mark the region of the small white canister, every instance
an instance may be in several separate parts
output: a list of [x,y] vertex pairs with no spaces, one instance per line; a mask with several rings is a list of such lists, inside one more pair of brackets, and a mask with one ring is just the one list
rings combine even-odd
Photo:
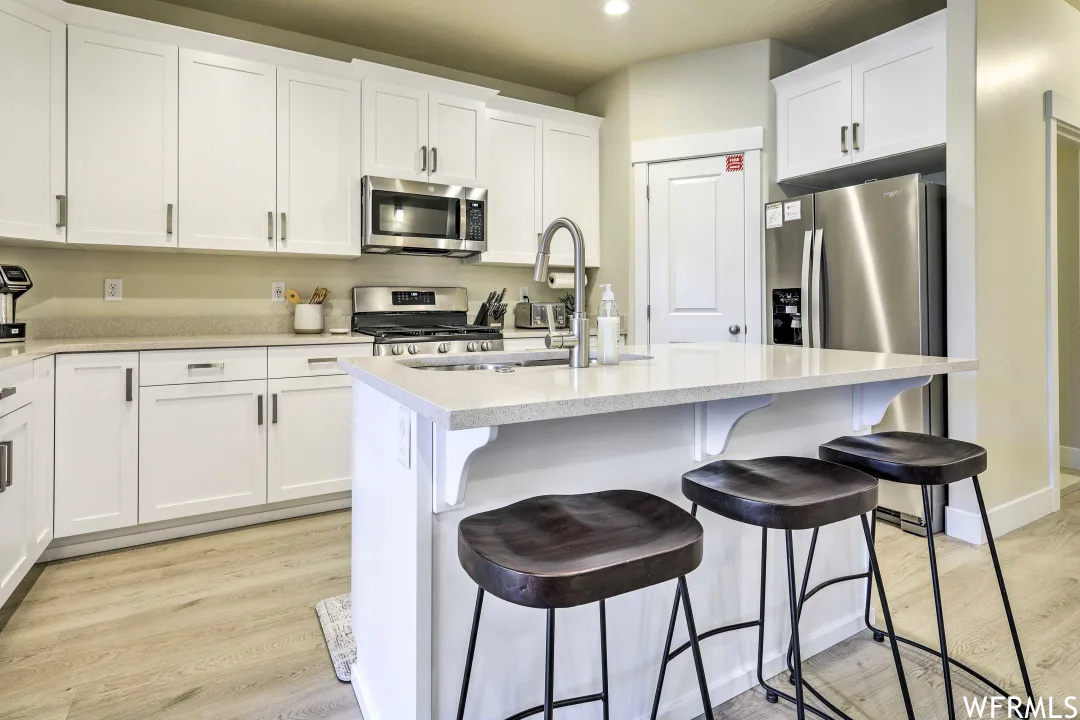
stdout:
[[315,334],[322,333],[324,329],[324,305],[320,304],[296,304],[294,314],[294,332],[298,334]]

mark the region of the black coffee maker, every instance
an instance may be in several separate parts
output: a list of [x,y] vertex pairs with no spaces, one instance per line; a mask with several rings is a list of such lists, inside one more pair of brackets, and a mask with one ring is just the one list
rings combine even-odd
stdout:
[[32,283],[28,274],[23,267],[12,265],[0,265],[0,342],[18,342],[25,341],[26,325],[15,321],[17,299],[31,289]]

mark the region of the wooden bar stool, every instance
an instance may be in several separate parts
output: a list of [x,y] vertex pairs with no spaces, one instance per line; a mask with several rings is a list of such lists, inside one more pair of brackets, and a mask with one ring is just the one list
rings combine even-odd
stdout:
[[[484,596],[487,592],[513,604],[547,610],[547,625],[544,703],[507,718],[517,720],[543,712],[545,720],[552,719],[554,709],[591,702],[602,702],[604,720],[609,719],[605,599],[677,579],[691,639],[697,636],[684,576],[699,566],[702,557],[703,531],[699,522],[684,510],[662,498],[638,491],[616,490],[588,494],[534,497],[505,507],[465,518],[459,525],[458,554],[461,565],[479,587],[477,594],[457,716],[463,720]],[[599,602],[602,689],[599,693],[562,700],[553,699],[555,623],[555,609],[572,607]],[[692,644],[704,712],[711,718],[711,705],[698,646],[695,640]]]
[[[930,489],[933,485],[946,485],[971,477],[973,483],[1000,593],[1026,692],[1029,699],[1034,696],[988,517],[978,475],[987,469],[987,457],[985,449],[975,444],[927,434],[893,431],[860,436],[842,437],[820,446],[819,454],[822,459],[858,469],[879,478],[907,484],[921,486],[927,531],[927,541],[938,631],[939,651],[905,637],[894,637],[898,641],[934,655],[942,660],[945,692],[948,700],[948,718],[955,720],[950,666],[954,665],[987,685],[1000,696],[1010,697],[1001,687],[967,665],[949,656],[933,534],[929,529],[933,527],[932,507]],[[893,638],[892,630],[883,631],[870,625],[869,614],[871,585],[867,576],[866,623],[880,642],[887,636]],[[869,571],[872,576],[878,571],[871,566]],[[881,581],[878,576],[877,583],[880,593]],[[834,582],[854,578],[838,578]]]
[[[743,461],[717,461],[682,475],[683,494],[693,502],[694,516],[699,505],[726,518],[762,528],[759,612],[759,619],[714,629],[695,637],[691,630],[690,645],[718,634],[751,627],[758,627],[757,676],[768,701],[775,703],[781,698],[795,704],[798,720],[803,720],[808,712],[828,720],[832,717],[804,702],[804,687],[839,717],[851,719],[802,677],[793,541],[793,531],[818,528],[860,516],[872,568],[878,566],[867,515],[877,506],[878,481],[863,472],[813,458],[771,457]],[[783,530],[785,534],[788,587],[792,634],[794,698],[768,685],[763,677],[767,552],[768,529]],[[667,664],[686,648],[670,649],[680,597],[687,587],[684,581],[678,586],[652,711],[652,719],[656,718]],[[897,642],[892,641],[892,655],[909,720],[915,719]],[[885,622],[891,633],[892,622],[883,588],[877,575]]]

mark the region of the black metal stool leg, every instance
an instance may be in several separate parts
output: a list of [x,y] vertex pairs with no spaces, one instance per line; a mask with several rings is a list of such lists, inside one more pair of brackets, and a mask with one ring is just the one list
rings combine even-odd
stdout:
[[910,694],[904,671],[896,637],[876,553],[872,531],[867,518],[863,515],[861,519],[869,555],[870,574],[875,579],[885,621],[889,636],[894,663],[901,689],[908,720],[915,720]]
[[544,716],[545,720],[553,720],[554,701],[553,694],[554,666],[555,622],[555,609],[547,609],[547,632],[545,666],[545,685]]
[[941,594],[933,533],[932,507],[929,487],[924,485],[922,489],[923,503],[927,529],[927,540],[938,629],[939,643],[942,662],[943,674],[949,720],[955,720],[956,717],[953,698],[950,661],[948,656],[946,632],[944,622]]
[[605,600],[601,599],[599,602],[600,612],[600,626],[601,658],[602,684],[602,704],[603,720],[609,720],[608,664],[607,659],[607,640],[606,617],[606,609]]
[[[866,575],[866,590],[864,614],[864,624],[873,634],[873,639],[878,642],[883,643],[885,640],[885,634],[877,630],[872,624],[870,618],[874,580],[874,571],[869,566]],[[876,530],[877,510],[876,508],[870,512],[870,541],[871,545],[876,545]]]
[[1007,593],[1005,582],[991,529],[985,504],[978,476],[973,476],[973,483],[991,556],[995,571],[1018,662],[1028,698],[1035,698],[1018,634],[1014,617]]
[[663,657],[657,683],[651,715],[650,716],[651,720],[656,720],[663,686],[669,661],[674,632],[677,620],[678,610],[681,602],[682,590],[682,584],[678,583],[674,600],[664,647]]
[[474,657],[479,624],[484,596],[483,588],[478,588],[476,599],[464,674],[459,700],[457,715],[457,720],[463,720]]
[[797,716],[798,720],[805,720],[805,706],[801,667],[801,654],[798,624],[799,620],[798,615],[797,590],[794,565],[794,555],[792,531],[786,530],[785,534],[787,569],[789,592],[790,611],[792,627],[793,673],[795,677],[795,692]]
[[[801,621],[801,616],[806,599],[810,575],[820,528],[814,528],[811,539],[798,602],[798,617]],[[793,657],[793,640],[789,640],[788,649],[786,659],[787,665],[789,672],[789,683],[794,684]]]
[[705,719],[712,720],[712,707],[699,644],[698,636],[685,576],[681,576],[678,581],[682,597],[683,608],[686,621],[691,649],[694,660],[704,711]]

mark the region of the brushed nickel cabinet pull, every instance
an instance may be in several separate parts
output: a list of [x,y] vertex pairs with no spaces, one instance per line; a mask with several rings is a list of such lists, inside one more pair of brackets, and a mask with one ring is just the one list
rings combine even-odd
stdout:
[[437,173],[438,169],[438,156],[436,147],[432,147],[431,150],[432,157],[431,162],[431,173]]
[[216,363],[194,363],[187,366],[189,371],[199,370],[214,369],[224,370],[224,362],[220,362]]
[[277,425],[278,421],[278,394],[273,392],[272,397],[272,405],[271,409],[272,423]]
[[167,204],[166,223],[166,234],[171,236],[174,232],[174,205],[171,203]]
[[133,368],[127,368],[125,374],[126,375],[125,382],[125,394],[126,402],[133,402]]
[[274,213],[273,211],[268,211],[268,241],[273,243],[275,236]]
[[16,394],[17,388],[15,387],[5,387],[0,390],[0,400],[2,400],[12,396]]
[[848,126],[844,125],[841,129],[841,150],[842,154],[848,154],[847,139]]
[[13,485],[13,440],[0,442],[0,492],[4,492]]
[[287,217],[285,212],[280,213],[280,238],[283,244],[287,241]]
[[323,364],[336,363],[339,359],[335,357],[324,357],[322,358],[309,358],[307,362],[310,365],[319,364]]
[[261,393],[257,397],[257,422],[260,427],[264,424],[264,412],[263,407],[264,401],[264,397]]
[[421,148],[421,155],[422,163],[421,172],[427,172],[427,163],[428,147],[424,144]]
[[856,122],[852,124],[852,144],[854,151],[859,152],[861,149],[859,143],[858,134],[860,123]]
[[55,195],[58,205],[58,216],[56,226],[58,228],[65,228],[68,223],[68,210],[67,195]]

